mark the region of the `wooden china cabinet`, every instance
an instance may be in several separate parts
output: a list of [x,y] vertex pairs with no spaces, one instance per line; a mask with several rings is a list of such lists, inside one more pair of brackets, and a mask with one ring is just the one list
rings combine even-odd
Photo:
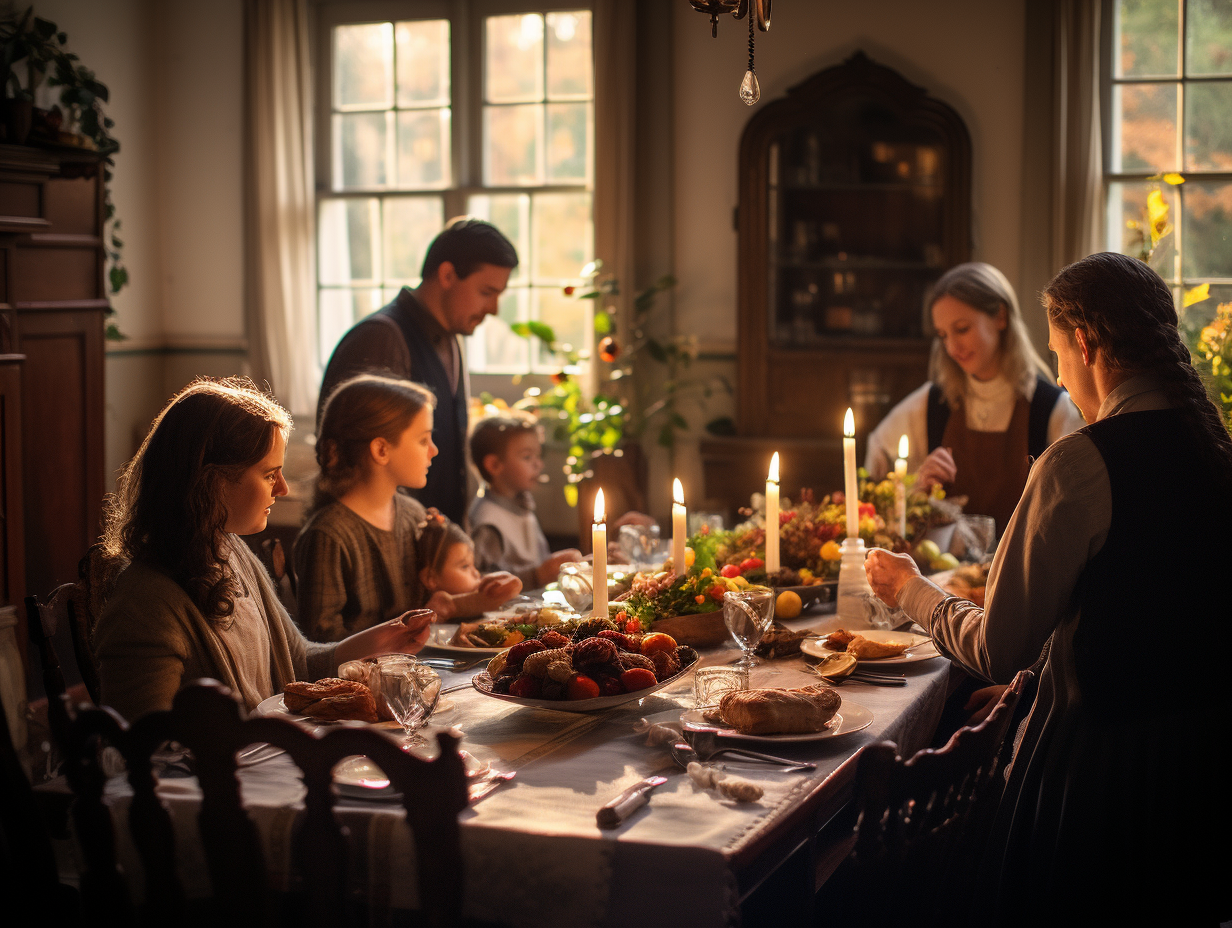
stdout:
[[[0,374],[9,369],[4,385],[0,472],[5,476],[0,502],[4,503],[6,567],[10,572],[24,564],[24,578],[5,575],[2,600],[19,602],[23,591],[45,595],[58,584],[77,580],[77,562],[98,537],[104,484],[103,443],[104,315],[109,306],[104,288],[103,179],[99,155],[82,149],[0,145]],[[17,627],[20,646],[25,649],[24,612]],[[24,518],[24,532],[14,532],[12,518]]]
[[845,409],[854,408],[858,436],[864,436],[894,404],[925,380],[931,338],[921,305],[928,287],[947,268],[970,259],[971,143],[965,124],[951,107],[859,52],[845,63],[819,72],[755,114],[744,131],[739,151],[738,396],[737,437],[702,442],[708,496],[740,505],[763,486],[771,451],[782,451],[784,492],[792,496],[804,485],[824,493],[841,487],[841,429]]

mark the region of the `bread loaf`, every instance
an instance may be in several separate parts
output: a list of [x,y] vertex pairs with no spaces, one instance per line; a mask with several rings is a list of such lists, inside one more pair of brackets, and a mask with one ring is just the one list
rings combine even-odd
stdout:
[[842,700],[836,690],[820,683],[794,689],[757,689],[727,693],[720,701],[719,710],[724,723],[744,734],[804,733],[821,731],[837,712]]
[[378,721],[376,702],[370,689],[364,684],[356,681],[337,678],[325,678],[316,682],[298,681],[287,684],[283,693],[283,700],[289,712],[304,714],[323,721],[350,719],[374,723]]

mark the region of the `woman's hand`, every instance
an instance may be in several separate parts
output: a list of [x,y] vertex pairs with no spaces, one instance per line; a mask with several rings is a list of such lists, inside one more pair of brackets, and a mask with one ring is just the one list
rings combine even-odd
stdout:
[[945,484],[953,482],[957,472],[951,449],[943,447],[938,447],[932,451],[921,465],[917,472],[917,486],[925,490],[935,484]]
[[908,580],[921,575],[914,560],[908,554],[895,554],[883,549],[875,548],[867,555],[865,563],[866,575],[875,594],[891,608],[897,608],[899,593]]
[[421,610],[412,610],[402,616],[371,627],[348,637],[337,644],[335,651],[335,657],[339,665],[350,660],[359,660],[376,654],[393,653],[416,653],[422,649],[427,641],[431,627],[431,615]]

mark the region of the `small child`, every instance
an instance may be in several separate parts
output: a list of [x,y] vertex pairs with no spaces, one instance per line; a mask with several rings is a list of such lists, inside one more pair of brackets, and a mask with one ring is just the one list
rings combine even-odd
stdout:
[[483,577],[475,565],[475,551],[471,538],[455,523],[442,519],[430,519],[423,528],[419,539],[417,560],[420,565],[420,580],[425,588],[435,594],[441,592],[455,596],[474,592],[501,575],[495,574]]
[[533,420],[509,416],[494,416],[480,420],[472,431],[470,445],[472,458],[486,484],[486,490],[473,504],[468,514],[478,567],[483,570],[506,570],[518,577],[526,587],[540,588],[556,579],[562,564],[583,559],[579,550],[571,548],[552,553],[536,516],[531,490],[538,482],[543,469],[539,428]]

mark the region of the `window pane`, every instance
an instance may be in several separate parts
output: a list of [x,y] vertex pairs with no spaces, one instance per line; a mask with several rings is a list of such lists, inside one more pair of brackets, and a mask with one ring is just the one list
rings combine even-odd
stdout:
[[515,245],[519,258],[519,266],[513,270],[510,279],[511,285],[518,283],[526,275],[530,256],[530,196],[526,194],[487,194],[470,196],[467,209],[468,214],[492,223]]
[[489,17],[486,21],[485,70],[485,101],[491,103],[542,101],[544,88],[543,19],[539,13],[508,16]]
[[547,179],[549,183],[586,183],[588,179],[590,126],[592,103],[569,103],[565,104],[548,104],[546,108],[547,130]]
[[326,365],[335,346],[355,321],[379,309],[382,305],[382,292],[378,289],[327,289],[319,290],[318,301],[318,335],[319,359],[322,366]]
[[591,14],[588,10],[573,12],[551,13],[546,15],[547,47],[547,94],[549,99],[559,99],[572,97],[590,97],[593,93],[593,65],[591,49]]
[[[560,287],[533,289],[533,300],[538,320],[553,328],[558,344],[562,350],[590,348],[586,333],[589,320],[589,314],[593,301],[576,299],[565,295]],[[554,370],[559,368],[561,360],[556,354],[541,347],[536,358],[537,367]]]
[[447,107],[440,109],[403,111],[397,113],[398,150],[398,186],[405,189],[440,188],[450,184],[450,134],[451,112]]
[[1176,0],[1117,0],[1114,30],[1114,54],[1117,77],[1147,77],[1176,76],[1178,72],[1178,5]]
[[1165,280],[1175,280],[1177,272],[1175,265],[1175,233],[1165,230],[1152,250],[1149,219],[1147,209],[1149,192],[1159,187],[1164,204],[1168,206],[1168,225],[1175,225],[1177,213],[1177,201],[1176,188],[1169,185],[1138,182],[1114,182],[1109,184],[1108,197],[1108,219],[1107,240],[1112,251],[1145,259],[1150,252],[1150,263]]
[[419,280],[425,253],[431,242],[444,226],[444,209],[442,200],[436,197],[391,197],[385,199],[384,248],[384,281],[388,283],[392,281],[413,285]]
[[1186,10],[1187,54],[1187,67],[1189,75],[1232,75],[1232,6],[1225,0],[1189,0]]
[[1183,272],[1186,277],[1232,277],[1232,183],[1213,181],[1197,181],[1192,179],[1183,185],[1182,192],[1184,206],[1183,233]]
[[1232,171],[1232,121],[1228,118],[1232,109],[1232,82],[1186,84],[1185,93],[1185,150],[1186,170]]
[[529,368],[527,340],[513,334],[508,327],[511,322],[528,320],[529,295],[526,288],[508,288],[500,298],[498,318],[485,320],[467,340],[468,366],[472,371],[483,371],[528,372]]
[[333,117],[334,131],[334,189],[383,187],[386,182],[387,113],[363,113],[359,114],[337,114]]
[[395,35],[397,62],[397,101],[399,106],[447,106],[450,102],[450,24],[448,20],[432,20],[428,21],[400,22],[395,25]]
[[1114,133],[1113,171],[1163,171],[1176,169],[1176,86],[1172,84],[1126,84],[1113,86],[1113,111],[1119,122],[1119,130]]
[[583,266],[593,259],[592,247],[593,231],[591,212],[591,195],[587,193],[547,193],[535,195],[533,201],[533,225],[532,274],[536,283],[557,283],[576,280]]
[[484,169],[485,183],[490,186],[529,185],[542,183],[541,157],[543,130],[543,106],[529,105],[484,107]]
[[343,285],[358,281],[374,281],[380,278],[374,246],[379,239],[380,219],[380,201],[374,198],[328,199],[321,202],[318,225],[318,275],[321,285]]
[[387,23],[336,26],[334,31],[334,109],[341,109],[358,106],[369,107],[388,107],[392,99],[392,23]]

